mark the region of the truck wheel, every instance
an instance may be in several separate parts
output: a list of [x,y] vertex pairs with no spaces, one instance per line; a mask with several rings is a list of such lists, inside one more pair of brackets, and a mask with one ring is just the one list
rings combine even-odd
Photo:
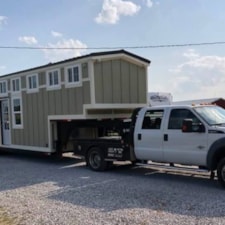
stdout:
[[91,148],[88,153],[87,159],[87,163],[90,168],[95,171],[104,171],[107,167],[107,163],[104,159],[103,153],[102,153],[101,149],[100,149],[96,147],[92,148]]
[[221,159],[217,167],[217,175],[219,183],[225,188],[225,158],[224,158],[222,159]]

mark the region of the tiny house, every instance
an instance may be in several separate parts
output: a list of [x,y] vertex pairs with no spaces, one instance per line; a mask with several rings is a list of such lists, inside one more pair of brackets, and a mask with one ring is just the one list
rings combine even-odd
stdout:
[[70,143],[71,136],[96,135],[94,131],[85,130],[85,126],[76,130],[78,126],[78,122],[82,121],[86,124],[106,119],[126,118],[130,116],[133,109],[139,107],[146,106],[148,101],[147,90],[147,69],[150,64],[149,60],[124,50],[118,50],[114,51],[102,52],[93,53],[86,55],[21,71],[5,75],[0,77],[0,115],[1,123],[0,148],[6,148],[51,153],[67,151],[71,150],[72,146]]

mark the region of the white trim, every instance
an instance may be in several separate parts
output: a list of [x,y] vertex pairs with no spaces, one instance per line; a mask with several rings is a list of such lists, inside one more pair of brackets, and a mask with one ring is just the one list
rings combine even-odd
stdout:
[[[70,66],[66,66],[64,69],[64,73],[65,87],[67,88],[78,87],[82,86],[82,71],[81,64],[74,64]],[[68,79],[68,69],[75,68],[73,67],[78,67],[78,78],[79,80],[74,82],[73,80],[73,82],[69,82]]]
[[71,120],[82,119],[86,119],[85,115],[84,114],[80,114],[78,115],[49,115],[48,118],[48,122],[49,124],[51,120],[66,120],[70,121]]
[[[11,145],[12,141],[12,136],[11,131],[12,129],[11,114],[10,99],[8,98],[4,98],[0,100],[1,108],[1,121],[2,125],[4,121],[3,120],[3,115],[2,102],[7,101],[8,106],[9,126],[9,141]],[[0,135],[1,133],[0,137],[1,135],[0,140],[0,145],[7,146],[10,144],[3,144],[4,140],[3,128],[1,129],[0,130]]]
[[[22,103],[22,99],[21,95],[15,95],[17,96],[12,96],[11,101],[11,107],[12,111],[11,109],[12,119],[12,128],[15,129],[23,129],[23,110]],[[20,111],[18,112],[14,112],[14,107],[13,103],[14,99],[20,99]],[[21,114],[21,123],[20,125],[16,125],[15,122],[15,115],[16,113]]]
[[7,97],[8,95],[8,84],[7,80],[0,80],[0,83],[5,83],[6,87],[6,92],[2,92],[2,94],[0,91],[0,97]]
[[128,104],[130,103],[125,104],[121,103],[122,104],[85,104],[83,105],[85,110],[88,109],[134,109],[139,107],[143,107],[147,106],[147,103],[143,104]]
[[[46,90],[52,90],[61,89],[61,71],[58,67],[57,69],[46,70]],[[48,73],[52,73],[54,77],[54,72],[56,72],[57,70],[58,80],[58,84],[56,84],[50,85],[49,80],[49,76],[50,74]]]
[[[38,74],[30,74],[32,75],[27,75],[26,78],[26,89],[27,93],[34,93],[39,91],[39,78]],[[29,86],[29,78],[33,78],[31,77],[35,77],[36,81],[36,87],[34,88]],[[33,87],[33,82],[32,85]]]
[[95,89],[94,74],[94,64],[92,60],[89,60],[88,63],[88,71],[90,79],[90,93],[91,97],[90,95],[91,100],[91,104],[94,104],[96,102],[95,95]]
[[[17,94],[21,92],[21,77],[18,77],[10,79],[11,88],[10,86],[11,95],[12,94]],[[14,91],[13,88],[13,81],[16,81],[14,80],[19,80],[19,90]]]
[[2,147],[12,149],[26,150],[27,152],[27,150],[34,151],[42,152],[51,153],[55,151],[51,151],[48,147],[36,147],[32,146],[20,145],[2,145],[1,143],[0,147]]
[[95,56],[91,58],[94,60],[99,61],[103,61],[111,59],[120,59],[118,58],[126,59],[131,62],[142,66],[147,67],[149,66],[149,63],[142,61],[142,60],[135,57],[133,57],[124,53],[119,53],[117,54],[107,55]]

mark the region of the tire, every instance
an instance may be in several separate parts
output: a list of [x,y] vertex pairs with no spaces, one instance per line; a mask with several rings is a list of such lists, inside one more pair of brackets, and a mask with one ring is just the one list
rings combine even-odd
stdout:
[[221,186],[225,188],[225,158],[222,158],[219,162],[219,163],[217,167],[217,174],[218,180],[221,185]]
[[107,167],[107,163],[104,159],[103,153],[102,153],[101,149],[97,148],[98,147],[94,147],[89,150],[88,155],[86,160],[89,167],[90,168],[95,171],[104,171]]

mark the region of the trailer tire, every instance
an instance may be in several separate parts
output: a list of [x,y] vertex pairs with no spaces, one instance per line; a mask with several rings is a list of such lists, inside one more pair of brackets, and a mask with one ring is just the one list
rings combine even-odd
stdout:
[[104,159],[104,156],[101,149],[97,147],[94,147],[90,149],[88,153],[86,161],[87,161],[87,164],[92,170],[97,171],[104,171],[107,167],[107,163]]
[[217,175],[219,183],[225,188],[225,158],[222,158],[219,162],[217,168]]

